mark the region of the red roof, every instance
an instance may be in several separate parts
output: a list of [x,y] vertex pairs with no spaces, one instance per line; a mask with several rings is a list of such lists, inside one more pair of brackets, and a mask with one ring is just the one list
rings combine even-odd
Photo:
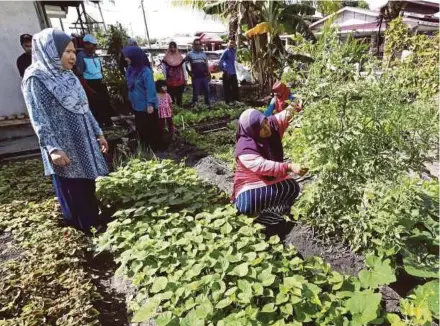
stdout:
[[217,34],[212,33],[203,33],[200,37],[201,42],[204,43],[223,43],[223,39]]

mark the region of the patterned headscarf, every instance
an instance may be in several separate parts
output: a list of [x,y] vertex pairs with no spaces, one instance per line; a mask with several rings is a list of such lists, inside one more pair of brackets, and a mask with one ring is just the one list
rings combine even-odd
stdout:
[[[283,162],[283,149],[280,136],[275,118],[274,116],[266,118],[262,112],[254,109],[248,109],[242,113],[239,119],[239,125],[236,136],[236,141],[235,156],[237,159],[240,155],[249,154],[256,154],[260,155],[266,159],[279,162]],[[261,138],[259,134],[262,126],[265,119],[267,119],[272,133],[270,137],[266,138]]]
[[[26,84],[30,78],[36,78],[43,83],[49,92],[53,94],[60,104],[68,111],[79,114],[86,114],[89,108],[86,94],[79,80],[71,70],[66,70],[62,67],[61,58],[54,35],[54,28],[47,28],[33,36],[32,43],[32,64],[26,69],[22,83],[22,91],[26,91]],[[56,31],[58,35],[64,32]]]

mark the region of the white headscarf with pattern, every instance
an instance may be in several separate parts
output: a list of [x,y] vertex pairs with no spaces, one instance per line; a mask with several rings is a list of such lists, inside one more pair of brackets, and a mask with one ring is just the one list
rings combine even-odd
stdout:
[[22,83],[22,91],[26,91],[26,84],[30,78],[36,78],[43,83],[50,93],[52,93],[62,106],[68,111],[79,114],[84,114],[88,112],[89,108],[86,94],[77,76],[70,70],[63,69],[60,56],[57,50],[54,37],[54,28],[47,28],[33,36],[32,43],[32,64],[26,69]]

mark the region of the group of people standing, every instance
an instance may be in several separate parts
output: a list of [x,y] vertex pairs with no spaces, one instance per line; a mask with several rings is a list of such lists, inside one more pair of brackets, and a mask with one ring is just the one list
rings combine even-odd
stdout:
[[[88,87],[98,94],[102,87],[102,71],[92,49],[77,57],[72,37],[59,30],[48,28],[32,36],[32,45],[25,44],[33,49],[31,65],[23,72],[22,90],[33,128],[38,136],[45,173],[50,176],[66,223],[85,232],[97,225],[100,212],[95,192],[95,179],[108,174],[108,169],[103,155],[108,151],[108,145],[101,128],[92,113],[91,104],[96,103],[87,96]],[[265,116],[262,112],[252,109],[244,111],[240,117],[235,150],[236,166],[233,198],[240,213],[256,216],[257,221],[271,227],[275,226],[285,228],[285,221],[282,216],[288,212],[299,191],[299,185],[290,177],[289,172],[301,175],[307,171],[296,165],[285,162],[281,140],[293,112],[292,107],[285,110],[283,104],[274,104],[274,107],[283,106],[275,115]],[[182,65],[185,60],[178,52],[175,44],[171,43],[163,62],[167,65],[167,80],[154,82],[153,75],[143,51],[135,45],[127,46],[122,51],[127,63],[126,76],[130,100],[135,111],[136,126],[144,141],[154,146],[154,130],[159,132],[167,125],[170,130],[174,128],[171,117],[171,102],[179,102],[180,84],[184,79]],[[281,101],[287,96],[279,90],[273,103]],[[201,78],[203,68],[193,70],[194,79]],[[93,45],[95,40],[87,36],[84,41]],[[227,71],[227,76],[233,80],[232,71]],[[23,45],[29,40],[23,37]],[[84,61],[78,67],[78,59]],[[223,60],[231,61],[228,55]]]

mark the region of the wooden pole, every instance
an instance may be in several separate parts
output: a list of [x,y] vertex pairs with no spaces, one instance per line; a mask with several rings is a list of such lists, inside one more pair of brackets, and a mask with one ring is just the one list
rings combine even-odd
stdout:
[[103,14],[101,9],[100,2],[98,2],[98,7],[100,14],[104,27],[105,32],[107,32],[107,28],[104,20]]
[[77,11],[78,19],[79,19],[82,33],[85,34],[85,30],[84,28],[82,19],[79,7],[80,6],[76,7]]
[[85,8],[84,3],[85,2],[81,1],[81,5],[83,12],[86,23],[88,33],[91,34],[91,31],[90,26],[88,20],[87,14]]
[[141,0],[141,4],[142,10],[144,21],[146,31],[146,35],[149,48],[151,49],[151,45],[150,41],[148,28],[147,23],[144,7],[144,0]]

